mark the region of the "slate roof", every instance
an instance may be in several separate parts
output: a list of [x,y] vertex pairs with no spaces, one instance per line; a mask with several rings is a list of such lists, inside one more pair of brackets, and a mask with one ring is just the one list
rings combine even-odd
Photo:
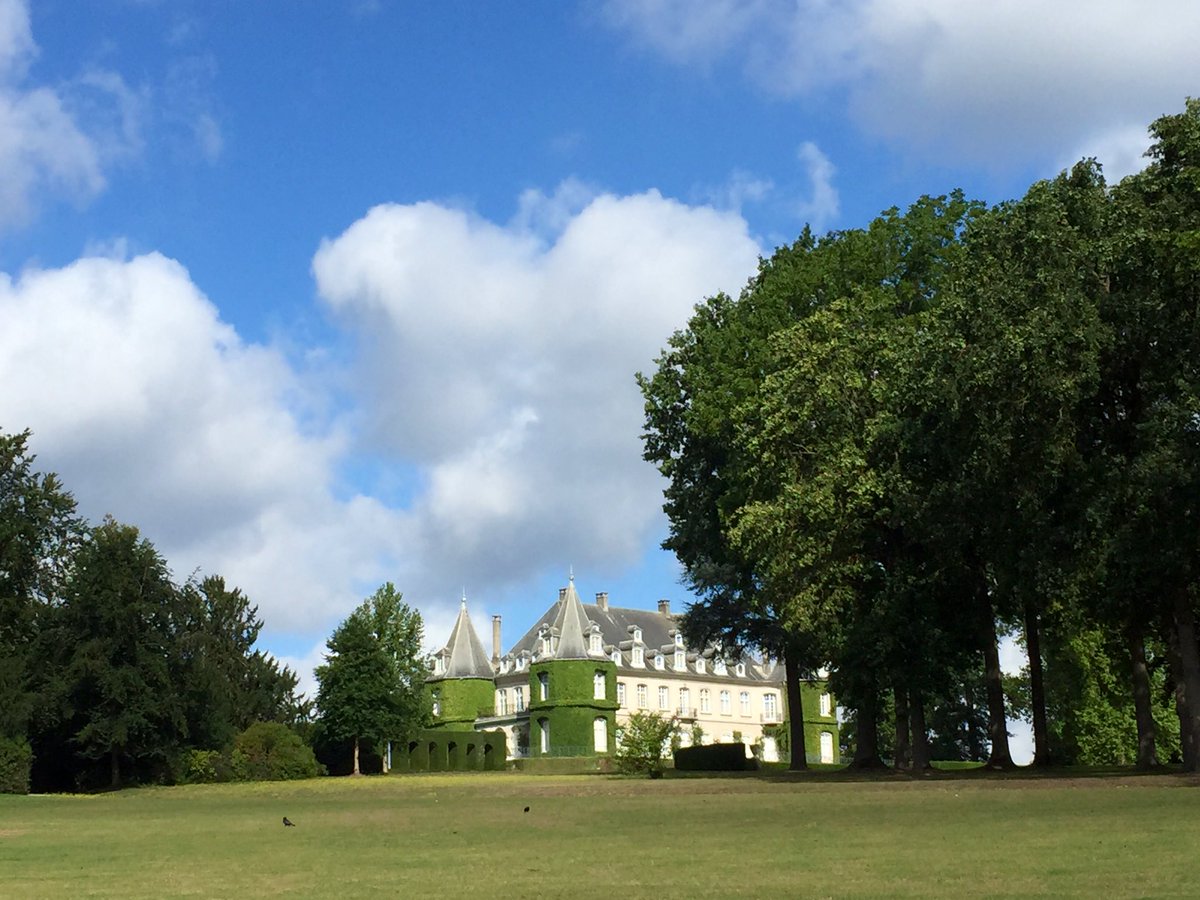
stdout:
[[[618,652],[618,668],[651,672],[696,674],[696,659],[703,658],[705,662],[703,677],[709,679],[727,677],[731,680],[782,683],[784,668],[749,656],[744,657],[745,675],[736,676],[736,660],[729,660],[726,676],[715,674],[712,664],[721,657],[714,647],[686,648],[684,669],[675,669],[676,635],[678,626],[674,615],[658,611],[625,608],[580,602],[572,579],[567,588],[561,589],[559,597],[505,655],[507,661],[523,656],[531,660],[554,659],[613,659],[614,650]],[[594,629],[601,634],[601,652],[590,651],[588,637]],[[633,666],[633,648],[640,645],[644,652],[644,666]],[[542,638],[545,633],[551,637],[551,654],[543,654]],[[658,671],[653,663],[656,652],[664,656],[664,668]],[[636,645],[634,638],[640,629],[641,643]]]
[[481,678],[491,680],[495,675],[490,659],[484,650],[483,646],[474,629],[466,608],[466,602],[464,598],[447,644],[439,654],[444,660],[443,670],[436,678]]

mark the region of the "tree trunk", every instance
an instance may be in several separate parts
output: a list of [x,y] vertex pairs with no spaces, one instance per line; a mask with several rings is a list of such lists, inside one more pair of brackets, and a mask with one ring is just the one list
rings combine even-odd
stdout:
[[116,789],[120,788],[121,784],[119,756],[118,750],[115,746],[110,749],[110,783],[112,788]]
[[1195,617],[1190,598],[1186,589],[1180,589],[1175,592],[1173,610],[1180,665],[1178,683],[1183,689],[1183,701],[1181,713],[1181,742],[1183,746],[1184,770],[1190,772],[1199,771],[1198,750],[1200,746],[1200,649],[1197,644]]
[[909,739],[910,731],[910,720],[908,698],[907,692],[902,688],[897,687],[893,689],[895,712],[895,728],[894,769],[903,770],[910,768],[912,762]]
[[1142,769],[1156,768],[1159,764],[1156,751],[1156,730],[1152,711],[1151,688],[1145,653],[1145,646],[1141,623],[1135,620],[1130,623],[1126,632],[1131,662],[1132,689],[1138,738],[1137,759],[1137,768]]
[[785,683],[787,702],[789,753],[789,771],[802,771],[808,768],[806,756],[805,734],[800,672],[800,663],[791,649],[784,649]]
[[886,768],[879,754],[878,743],[878,697],[872,686],[857,708],[855,753],[850,768],[862,769]]
[[1038,613],[1029,602],[1024,607],[1024,625],[1030,673],[1031,705],[1034,746],[1033,765],[1038,767],[1047,766],[1050,762],[1049,742],[1045,694],[1043,659],[1040,644],[1040,623]]
[[989,719],[989,736],[991,744],[987,767],[994,769],[1010,769],[1015,767],[1010,752],[1007,730],[1007,721],[994,615],[990,600],[984,593],[980,599],[981,629]]
[[914,772],[922,772],[931,768],[928,734],[924,708],[924,702],[920,692],[914,689],[910,691],[909,700],[909,717],[912,739],[912,767]]
[[353,748],[353,769],[352,774],[356,776],[360,775],[359,752],[359,739],[356,735],[354,739]]

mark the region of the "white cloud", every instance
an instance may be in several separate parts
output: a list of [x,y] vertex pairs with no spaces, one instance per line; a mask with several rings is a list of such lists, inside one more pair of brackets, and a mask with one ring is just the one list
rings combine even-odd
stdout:
[[[1050,5],[1032,0],[985,5],[946,0],[855,0],[837,4],[822,0],[758,0],[754,3],[611,0],[606,6],[608,21],[676,63],[709,65],[716,57],[734,60],[763,89],[786,97],[845,90],[853,114],[866,131],[892,139],[936,161],[959,160],[996,165],[1057,161],[1065,151],[1082,145],[1088,156],[1110,150],[1102,141],[1087,148],[1091,137],[1141,130],[1156,116],[1179,109],[1200,78],[1200,56],[1193,47],[1200,30],[1200,6],[1190,0],[1164,0],[1149,7],[1120,0],[1068,0]],[[1128,155],[1112,161],[1114,169],[1127,167]]]
[[[551,566],[618,565],[635,561],[658,520],[662,491],[655,471],[640,459],[641,401],[632,374],[652,367],[654,356],[699,300],[721,289],[736,291],[754,269],[759,250],[739,215],[680,204],[652,192],[629,197],[593,196],[568,183],[553,195],[525,194],[518,217],[506,227],[431,203],[377,207],[335,239],[323,243],[313,262],[320,294],[344,322],[362,336],[362,399],[382,452],[420,467],[424,489],[405,515],[404,539],[417,566],[398,580],[418,598],[448,583],[506,585]],[[548,205],[552,229],[530,230]]]
[[393,515],[369,498],[336,499],[333,472],[346,444],[338,429],[327,426],[315,436],[301,426],[304,411],[294,407],[304,388],[285,360],[270,348],[243,343],[177,263],[154,253],[132,259],[86,258],[62,269],[25,271],[16,281],[0,274],[0,428],[10,432],[30,427],[39,464],[59,473],[93,522],[108,513],[139,527],[168,558],[180,579],[196,568],[221,574],[247,591],[272,629],[301,631],[320,626],[357,602],[366,585],[382,580],[392,554]]
[[836,168],[814,142],[805,142],[799,148],[797,154],[805,173],[808,183],[809,193],[807,197],[799,202],[797,211],[801,219],[809,224],[815,232],[824,231],[828,223],[837,217],[840,209],[839,193],[832,183]]
[[33,216],[43,194],[61,195],[77,203],[86,202],[105,188],[105,165],[140,148],[138,126],[140,99],[115,73],[94,70],[60,86],[28,84],[28,68],[38,51],[30,28],[29,10],[24,0],[0,0],[0,172],[0,230],[22,225]]

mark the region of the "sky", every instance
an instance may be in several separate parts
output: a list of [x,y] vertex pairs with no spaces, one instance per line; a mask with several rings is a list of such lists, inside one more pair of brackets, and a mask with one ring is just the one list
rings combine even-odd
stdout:
[[177,579],[216,573],[249,594],[265,623],[260,643],[299,670],[306,687],[331,629],[382,582],[391,580],[424,616],[429,647],[441,646],[464,595],[482,636],[502,614],[507,647],[552,603],[571,572],[582,594],[608,590],[615,606],[686,605],[678,564],[663,551],[662,478],[641,456],[642,405],[635,381],[703,297],[741,290],[762,257],[810,225],[817,231],[862,226],[882,210],[955,189],[994,204],[1086,156],[1098,157],[1111,180],[1140,169],[1152,119],[1178,110],[1200,83],[1200,5],[1191,0],[1008,0],[598,0],[506,3],[367,0],[0,0],[0,431],[30,430],[39,469],[58,472],[92,522],[108,515],[139,527],[168,560]]

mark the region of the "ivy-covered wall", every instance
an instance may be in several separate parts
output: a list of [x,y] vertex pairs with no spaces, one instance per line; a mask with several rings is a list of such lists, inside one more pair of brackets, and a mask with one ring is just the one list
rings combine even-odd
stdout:
[[[806,760],[811,763],[820,761],[820,732],[831,732],[833,743],[834,763],[839,762],[840,733],[836,715],[836,698],[830,697],[830,715],[824,716],[820,715],[820,696],[828,691],[827,683],[822,681],[801,682],[801,700],[803,708]],[[788,719],[791,713],[786,707],[786,691],[785,696],[784,720],[772,730],[778,741],[781,753],[788,752]]]
[[494,681],[478,678],[433,680],[428,685],[437,698],[439,713],[433,717],[433,728],[470,729],[479,715],[492,715],[494,710]]
[[[606,724],[608,754],[615,749],[616,667],[610,660],[548,660],[531,666],[529,678],[530,701],[529,705],[530,721],[529,751],[531,756],[595,756],[594,719],[604,717]],[[594,698],[594,677],[597,670],[605,675],[605,699]],[[549,725],[549,751],[543,754],[542,747],[543,720]],[[543,673],[549,678],[547,699],[541,699],[540,677]]]
[[421,732],[416,738],[406,742],[394,742],[392,746],[392,772],[484,771],[498,771],[506,768],[506,741],[504,732],[499,730],[483,732],[470,730],[452,730],[440,728],[432,728]]

